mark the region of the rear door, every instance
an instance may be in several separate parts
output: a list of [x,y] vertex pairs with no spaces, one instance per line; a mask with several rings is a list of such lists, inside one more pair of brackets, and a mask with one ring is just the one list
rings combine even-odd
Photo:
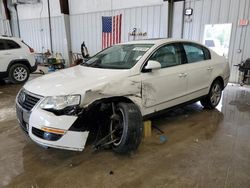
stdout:
[[0,72],[6,72],[9,64],[12,60],[20,58],[20,56],[23,54],[20,54],[20,50],[21,46],[15,42],[11,40],[7,39],[0,39]]
[[209,86],[212,76],[213,68],[211,60],[211,56],[209,50],[202,46],[198,44],[194,43],[183,43],[183,48],[185,52],[187,61],[187,69],[188,77],[187,75],[188,82],[187,91],[189,95],[190,99],[198,98],[199,97],[207,94],[209,89],[210,85]]
[[6,72],[7,70],[8,63],[8,59],[6,55],[7,51],[6,53],[6,49],[5,40],[1,39],[0,40],[0,72]]
[[186,69],[185,65],[183,63],[183,53],[181,49],[179,44],[166,44],[156,50],[149,59],[150,60],[158,61],[161,65],[161,69],[157,70],[154,70],[150,72],[145,72],[141,73],[142,79],[142,96],[143,106],[148,107],[154,107],[154,109],[160,109],[159,105],[165,108],[176,105],[183,102],[183,98],[187,91],[187,79],[185,75]]

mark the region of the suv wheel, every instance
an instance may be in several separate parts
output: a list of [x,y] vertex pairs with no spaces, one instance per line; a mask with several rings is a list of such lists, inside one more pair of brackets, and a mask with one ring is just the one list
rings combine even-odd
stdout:
[[23,83],[27,81],[29,77],[30,72],[27,66],[26,66],[22,64],[15,64],[11,66],[9,70],[9,80],[13,83],[17,84],[19,83]]
[[208,95],[203,99],[200,101],[202,105],[206,108],[210,109],[214,109],[219,103],[222,95],[222,87],[221,83],[217,80],[215,80],[212,84]]
[[122,154],[127,154],[137,149],[141,141],[143,128],[142,116],[140,112],[140,111],[135,104],[129,103],[120,103],[116,106],[115,107],[113,103],[113,114],[111,117],[110,132],[113,150],[117,153]]

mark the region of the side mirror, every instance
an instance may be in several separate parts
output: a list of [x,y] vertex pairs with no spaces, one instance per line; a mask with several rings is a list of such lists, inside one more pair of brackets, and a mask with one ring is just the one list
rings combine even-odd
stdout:
[[148,64],[143,68],[146,70],[154,70],[161,69],[161,65],[158,61],[150,60],[146,63]]

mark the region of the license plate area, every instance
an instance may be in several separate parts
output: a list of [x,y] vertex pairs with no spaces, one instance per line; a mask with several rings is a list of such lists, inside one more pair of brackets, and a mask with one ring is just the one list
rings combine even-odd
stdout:
[[28,125],[29,113],[28,113],[24,111],[17,105],[16,106],[16,114],[20,125],[23,130],[27,133],[28,133],[29,127]]

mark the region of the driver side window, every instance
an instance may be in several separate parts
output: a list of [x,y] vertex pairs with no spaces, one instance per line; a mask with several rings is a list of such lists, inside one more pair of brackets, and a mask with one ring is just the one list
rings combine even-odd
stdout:
[[157,50],[154,53],[150,58],[149,60],[151,60],[158,61],[161,65],[162,68],[174,66],[182,64],[181,63],[181,51],[177,45],[173,44],[169,44],[162,47],[161,47]]

